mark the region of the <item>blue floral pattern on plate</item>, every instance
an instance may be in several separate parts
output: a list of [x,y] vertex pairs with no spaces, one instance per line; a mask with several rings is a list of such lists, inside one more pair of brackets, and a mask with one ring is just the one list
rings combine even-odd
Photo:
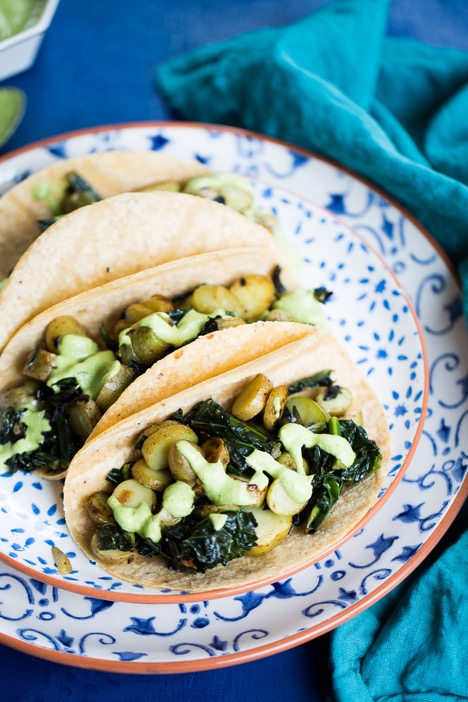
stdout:
[[[327,222],[328,231],[359,248],[361,242],[336,220],[319,210],[326,206],[384,257],[415,306],[427,342],[430,377],[429,407],[422,438],[401,483],[370,522],[338,550],[307,569],[283,581],[241,595],[205,602],[158,605],[111,602],[72,593],[40,582],[40,568],[36,578],[27,577],[6,565],[0,566],[0,616],[5,641],[25,643],[32,654],[39,648],[62,653],[70,664],[76,656],[93,658],[93,668],[112,660],[136,670],[141,662],[155,672],[176,661],[182,669],[220,665],[218,661],[248,660],[261,652],[278,651],[338,623],[341,617],[369,604],[373,592],[388,585],[411,560],[443,521],[463,483],[467,469],[468,389],[466,358],[466,333],[461,313],[460,293],[451,271],[432,244],[401,211],[359,180],[322,160],[268,140],[221,128],[146,125],[75,136],[13,157],[2,165],[6,187],[20,174],[36,170],[59,158],[106,149],[160,149],[183,158],[195,157],[217,171],[233,170],[253,178],[258,193],[266,190],[286,199],[289,213],[299,204]],[[393,349],[409,316],[401,290],[391,277],[373,276],[374,289],[362,283],[366,297],[350,306],[345,315],[338,302],[329,304],[331,327],[354,354],[384,396],[390,421],[394,426],[417,426],[421,365],[414,328],[407,324],[399,355],[408,357],[393,362]],[[320,256],[304,229],[295,236],[315,275],[309,284],[323,283],[357,292],[356,280],[347,288],[338,257]],[[30,489],[39,495],[32,502],[43,522],[52,521],[59,547],[65,531],[59,511],[46,515],[60,499],[59,491],[44,514],[40,495],[46,488],[32,477]],[[29,505],[23,505],[24,522],[11,547],[11,553],[22,554],[28,540],[44,538],[31,524]],[[387,327],[373,330],[371,323],[362,325],[365,338],[353,339],[360,315],[374,319],[393,312],[399,316]],[[23,491],[24,476],[7,478],[9,499]],[[396,473],[409,445],[393,452],[392,465]],[[378,268],[378,259],[364,247],[361,259]],[[388,368],[405,369],[406,384]]]

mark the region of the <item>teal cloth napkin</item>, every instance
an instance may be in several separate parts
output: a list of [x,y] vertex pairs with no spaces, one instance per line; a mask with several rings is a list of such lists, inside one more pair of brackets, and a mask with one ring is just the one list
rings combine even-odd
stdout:
[[[408,40],[385,37],[389,0],[337,0],[290,27],[257,30],[211,46],[205,46],[158,67],[155,82],[171,107],[191,120],[235,125],[277,137],[324,154],[365,176],[400,200],[429,230],[459,265],[464,287],[464,308],[468,320],[468,54],[458,50],[435,48]],[[333,632],[331,653],[334,689],[338,702],[443,702],[468,699],[467,650],[468,607],[466,593],[468,541],[466,533],[433,566],[410,583],[406,582],[369,609]]]
[[156,73],[157,85],[171,107],[190,120],[236,125],[286,140],[326,155],[368,178],[399,200],[429,229],[459,266],[464,288],[464,309],[468,320],[468,55],[460,50],[430,47],[411,40],[385,37],[389,0],[337,0],[295,24],[281,28],[255,30],[214,45],[204,46],[159,67]]

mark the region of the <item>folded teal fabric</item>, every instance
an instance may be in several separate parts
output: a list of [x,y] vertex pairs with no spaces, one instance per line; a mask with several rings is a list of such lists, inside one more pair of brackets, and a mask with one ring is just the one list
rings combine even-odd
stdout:
[[332,635],[331,654],[333,665],[333,682],[337,702],[453,702],[468,699],[468,676],[466,668],[468,657],[467,635],[468,619],[468,600],[466,594],[468,567],[468,532],[465,532],[426,572],[418,576],[410,586],[405,582],[369,609],[337,629]]
[[468,318],[468,53],[459,50],[430,47],[410,40],[385,37],[389,0],[336,0],[295,24],[286,27],[253,31],[214,45],[202,47],[160,66],[156,72],[157,85],[171,107],[185,117],[194,120],[239,126],[286,140],[323,154],[370,179],[405,205],[436,237],[460,268],[464,286],[464,310]]

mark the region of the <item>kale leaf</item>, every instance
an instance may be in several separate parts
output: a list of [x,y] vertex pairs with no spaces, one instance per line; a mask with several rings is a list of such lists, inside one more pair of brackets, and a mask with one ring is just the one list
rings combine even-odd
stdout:
[[253,472],[244,459],[255,449],[259,449],[277,457],[280,452],[279,442],[270,441],[266,432],[261,428],[250,423],[238,419],[211,399],[200,403],[186,416],[185,421],[198,435],[201,443],[210,438],[217,436],[223,439],[229,451],[230,457],[229,471],[242,476],[248,476]]
[[168,559],[170,568],[182,571],[194,571],[202,573],[220,564],[227,565],[230,561],[243,555],[255,545],[257,537],[255,531],[256,521],[252,513],[244,510],[233,512],[226,512],[227,517],[224,526],[220,529],[216,530],[210,518],[200,518],[199,514],[194,513],[173,527],[166,527],[163,538],[160,543],[161,554]]
[[317,387],[332,386],[333,384],[331,377],[332,370],[325,370],[314,374],[314,375],[303,378],[295,382],[288,386],[288,390],[289,394],[297,393],[308,387],[313,388]]
[[114,468],[110,470],[106,477],[106,481],[107,480],[115,487],[124,481],[132,478],[132,471],[131,469],[133,464],[130,461],[119,468]]
[[98,548],[102,551],[111,550],[132,551],[135,544],[135,540],[133,535],[120,529],[117,525],[109,524],[105,524],[97,527],[97,542]]
[[381,461],[381,454],[378,445],[368,437],[365,429],[349,419],[347,420],[340,420],[340,430],[343,437],[348,440],[356,454],[356,458],[352,466],[342,471],[341,474],[344,480],[349,483],[358,482],[379,468]]

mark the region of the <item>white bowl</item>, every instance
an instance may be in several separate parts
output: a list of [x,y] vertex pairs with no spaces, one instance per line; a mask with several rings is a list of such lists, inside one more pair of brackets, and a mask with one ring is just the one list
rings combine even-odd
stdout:
[[38,21],[36,24],[0,42],[0,81],[26,70],[32,66],[43,39],[44,35],[50,24],[58,4],[60,0],[48,0]]

